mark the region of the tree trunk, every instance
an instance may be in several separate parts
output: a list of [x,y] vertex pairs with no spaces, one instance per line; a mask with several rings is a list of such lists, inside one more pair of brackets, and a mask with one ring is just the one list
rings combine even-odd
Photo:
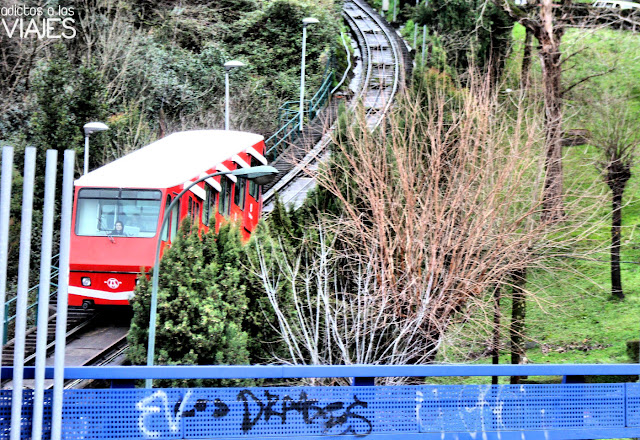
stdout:
[[[514,278],[512,296],[512,311],[510,331],[511,355],[511,364],[521,364],[525,358],[524,335],[525,329],[526,307],[524,285],[526,284],[527,268],[516,271],[513,276]],[[521,376],[511,376],[511,384],[517,384],[520,380]]]
[[623,299],[625,296],[622,288],[620,262],[621,235],[622,221],[622,206],[623,190],[619,188],[613,188],[612,207],[612,221],[611,238],[612,242],[611,247],[611,276],[612,294],[618,298]]
[[[500,334],[500,321],[501,315],[500,310],[501,288],[497,287],[494,292],[494,316],[493,320],[492,351],[492,365],[499,365]],[[497,386],[498,382],[498,376],[492,376],[492,384]]]
[[551,223],[561,220],[564,215],[562,195],[563,191],[562,150],[562,93],[561,82],[562,72],[560,43],[563,32],[562,26],[553,26],[552,0],[543,0],[540,10],[540,15],[542,26],[534,30],[541,47],[539,53],[541,60],[545,107],[545,143],[546,155],[545,159],[546,171],[543,198],[543,210],[542,221]]
[[533,35],[532,31],[528,28],[526,28],[526,32],[524,46],[522,64],[521,69],[521,73],[520,86],[522,90],[527,90],[530,86],[530,74],[532,47],[532,43]]

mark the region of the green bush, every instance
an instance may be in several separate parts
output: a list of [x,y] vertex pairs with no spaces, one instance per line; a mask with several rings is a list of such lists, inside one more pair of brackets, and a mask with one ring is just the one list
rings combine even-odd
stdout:
[[[245,275],[241,271],[241,243],[238,230],[227,225],[220,228],[220,234],[191,232],[189,224],[184,224],[171,248],[166,250],[160,264],[160,268],[157,313],[155,363],[173,365],[248,364],[247,334],[241,327],[247,311],[247,304]],[[134,314],[128,338],[130,346],[128,358],[134,365],[146,364],[151,292],[151,282],[143,275],[131,302]]]

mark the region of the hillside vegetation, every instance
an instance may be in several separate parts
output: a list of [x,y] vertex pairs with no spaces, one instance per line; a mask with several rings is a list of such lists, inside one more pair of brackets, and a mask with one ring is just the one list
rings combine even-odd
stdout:
[[339,6],[332,0],[223,0],[212,2],[187,1],[103,0],[71,0],[64,5],[74,10],[75,37],[70,39],[9,38],[2,33],[0,40],[2,61],[0,65],[0,141],[19,145],[30,142],[43,150],[49,148],[83,150],[82,125],[91,120],[102,120],[111,127],[109,133],[94,136],[92,167],[98,166],[173,131],[198,128],[223,128],[224,115],[224,63],[235,58],[247,65],[231,72],[232,128],[270,135],[278,125],[278,108],[284,101],[296,99],[299,87],[302,17],[315,16],[323,24],[311,27],[308,34],[307,83],[310,91],[319,85],[328,63],[333,62],[334,46],[339,47]]

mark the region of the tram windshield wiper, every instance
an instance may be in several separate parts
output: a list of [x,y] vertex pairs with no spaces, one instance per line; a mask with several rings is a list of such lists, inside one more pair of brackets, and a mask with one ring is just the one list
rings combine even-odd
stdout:
[[106,237],[112,242],[110,243],[115,243],[115,240],[111,234],[111,233],[108,228],[105,228],[103,221],[99,216],[98,219],[98,223],[101,230],[103,230],[107,231],[106,233]]

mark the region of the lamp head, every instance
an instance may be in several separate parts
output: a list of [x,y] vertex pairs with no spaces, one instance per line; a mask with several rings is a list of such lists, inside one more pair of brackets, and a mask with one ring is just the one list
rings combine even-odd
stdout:
[[252,180],[259,185],[263,185],[268,183],[278,174],[278,170],[276,168],[269,166],[255,166],[257,167],[244,168],[240,168],[232,171],[230,174],[240,177],[246,178]]
[[245,66],[245,64],[241,62],[236,60],[232,60],[225,63],[224,66],[225,70],[229,71],[230,70],[237,67],[241,67]]
[[307,17],[302,20],[303,26],[305,26],[305,27],[310,24],[314,24],[319,23],[319,20],[315,18],[311,17]]
[[85,136],[87,136],[95,132],[99,132],[104,131],[109,129],[109,127],[105,124],[101,122],[89,122],[83,126]]

